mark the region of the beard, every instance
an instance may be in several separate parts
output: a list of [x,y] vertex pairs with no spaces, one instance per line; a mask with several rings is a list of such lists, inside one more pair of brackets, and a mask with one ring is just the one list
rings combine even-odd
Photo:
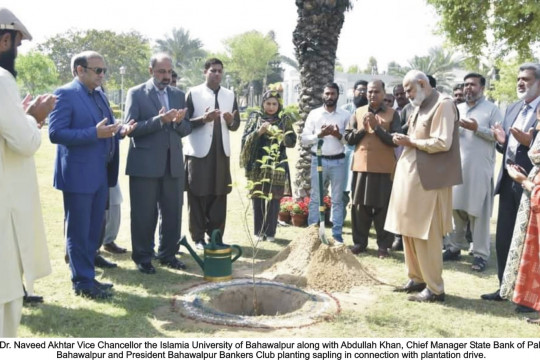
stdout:
[[367,97],[363,96],[353,97],[353,102],[356,108],[358,108],[364,106],[368,104],[368,100]]
[[[465,101],[469,103],[478,101],[482,95],[479,93],[475,95],[473,94],[466,94],[464,97]],[[463,102],[462,100],[461,102]]]
[[414,99],[409,99],[412,105],[416,107],[419,107],[425,99],[426,98],[426,94],[424,90],[419,84],[415,84],[416,88],[416,92],[415,97]]
[[521,100],[530,99],[537,93],[539,85],[539,81],[535,81],[535,83],[529,88],[528,88],[526,92],[522,92],[522,93],[517,90],[517,97]]
[[323,100],[324,105],[328,107],[334,107],[337,103],[337,98],[336,100],[332,99],[325,99],[327,100]]
[[17,76],[17,72],[15,69],[15,59],[17,55],[16,52],[15,41],[13,35],[12,38],[12,45],[10,49],[4,52],[0,53],[0,67],[4,68],[4,69],[12,74],[15,79]]

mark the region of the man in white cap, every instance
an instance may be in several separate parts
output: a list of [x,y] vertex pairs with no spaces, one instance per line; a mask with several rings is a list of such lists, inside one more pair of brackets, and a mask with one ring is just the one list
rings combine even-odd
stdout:
[[0,228],[2,232],[0,239],[0,273],[3,277],[0,281],[0,337],[15,337],[20,322],[23,302],[23,277],[27,292],[32,293],[34,280],[49,274],[51,270],[50,265],[39,196],[37,178],[33,156],[41,144],[40,129],[48,114],[54,107],[55,97],[51,95],[41,95],[31,102],[28,96],[21,104],[19,92],[15,81],[16,73],[14,65],[18,47],[24,39],[30,40],[31,36],[25,27],[8,9],[0,8],[0,110],[0,175]]

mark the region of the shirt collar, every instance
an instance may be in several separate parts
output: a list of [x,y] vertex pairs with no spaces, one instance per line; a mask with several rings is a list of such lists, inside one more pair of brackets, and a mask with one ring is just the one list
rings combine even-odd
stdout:
[[535,99],[528,103],[529,106],[534,110],[535,110],[540,102],[540,96],[537,96]]

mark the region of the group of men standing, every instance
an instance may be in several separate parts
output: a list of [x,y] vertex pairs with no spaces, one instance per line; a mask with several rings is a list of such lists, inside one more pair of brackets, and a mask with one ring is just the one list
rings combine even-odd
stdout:
[[[205,243],[205,234],[210,235],[213,229],[225,230],[226,196],[230,191],[229,132],[238,129],[239,118],[233,93],[220,87],[223,65],[219,59],[211,59],[206,62],[204,71],[206,82],[192,89],[186,98],[185,94],[175,87],[169,86],[173,75],[172,58],[164,53],[155,54],[150,60],[149,68],[150,80],[128,90],[126,99],[125,122],[115,122],[111,109],[101,87],[106,70],[105,61],[97,52],[87,51],[75,56],[71,64],[75,80],[56,91],[58,102],[50,118],[49,130],[51,142],[58,143],[54,186],[63,192],[65,215],[67,248],[72,274],[73,287],[76,294],[95,299],[112,297],[112,284],[100,283],[95,279],[94,262],[108,201],[108,189],[117,186],[118,173],[119,139],[128,136],[130,140],[126,168],[130,184],[132,259],[141,273],[155,274],[152,259],[156,258],[161,265],[174,269],[186,269],[185,264],[176,258],[179,246],[184,189],[188,192],[189,228],[193,238],[200,247]],[[154,233],[159,222],[159,245],[155,253]]]
[[[394,87],[395,108],[385,101],[385,85],[379,80],[354,83],[354,108],[348,103],[344,109],[349,111],[349,119],[335,104],[339,95],[336,84],[326,84],[323,94],[323,106],[310,112],[303,130],[302,141],[305,145],[315,144],[317,138],[325,140],[322,148],[323,172],[332,185],[332,235],[338,243],[342,243],[343,201],[333,198],[350,190],[344,186],[348,172],[352,171],[351,197],[352,207],[353,253],[357,254],[366,250],[370,226],[374,222],[376,232],[379,258],[387,257],[387,248],[400,249],[404,245],[409,281],[396,291],[419,293],[410,297],[411,301],[444,301],[444,286],[442,275],[443,261],[459,260],[461,250],[468,248],[468,231],[472,239],[473,271],[484,271],[490,255],[490,222],[494,194],[500,194],[496,241],[498,276],[502,280],[522,190],[508,175],[506,165],[517,163],[527,172],[533,167],[526,154],[536,134],[536,109],[540,100],[540,64],[527,63],[520,66],[517,85],[518,101],[508,107],[504,119],[496,106],[484,97],[486,78],[476,73],[467,74],[462,85],[454,89],[458,96],[457,101],[437,91],[426,74],[416,71],[408,72],[401,85]],[[313,160],[310,213],[318,208],[318,180],[316,174],[317,163]],[[504,154],[504,159],[495,189],[493,182],[496,149]],[[497,292],[481,296],[487,300],[503,300]],[[349,165],[343,167],[343,159],[349,151],[353,154]],[[309,224],[317,224],[318,218],[310,215]],[[397,235],[392,245],[392,234]],[[347,174],[341,176],[339,168]]]

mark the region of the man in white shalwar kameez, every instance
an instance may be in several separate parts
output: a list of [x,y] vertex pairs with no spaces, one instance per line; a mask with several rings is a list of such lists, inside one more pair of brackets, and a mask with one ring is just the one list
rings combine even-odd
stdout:
[[15,81],[16,72],[14,66],[17,49],[23,39],[32,39],[23,24],[7,9],[0,7],[0,195],[0,337],[16,337],[21,317],[24,291],[23,282],[29,294],[33,293],[33,281],[46,275],[51,271],[40,204],[37,177],[33,156],[41,144],[40,126],[54,106],[55,98],[49,94],[41,96],[31,103],[26,98],[23,104]]
[[470,223],[473,243],[473,259],[472,270],[477,271],[484,271],[490,255],[490,220],[493,203],[493,179],[495,160],[495,138],[492,128],[495,124],[502,122],[502,116],[498,108],[492,103],[486,100],[483,93],[486,81],[482,75],[475,73],[465,75],[464,82],[464,90],[465,102],[459,104],[458,109],[460,113],[460,150],[462,162],[463,184],[454,186],[453,191],[453,208],[454,230],[448,238],[447,247],[443,255],[443,260],[456,260],[460,258],[460,250],[468,248],[468,243],[465,237],[467,223]]

